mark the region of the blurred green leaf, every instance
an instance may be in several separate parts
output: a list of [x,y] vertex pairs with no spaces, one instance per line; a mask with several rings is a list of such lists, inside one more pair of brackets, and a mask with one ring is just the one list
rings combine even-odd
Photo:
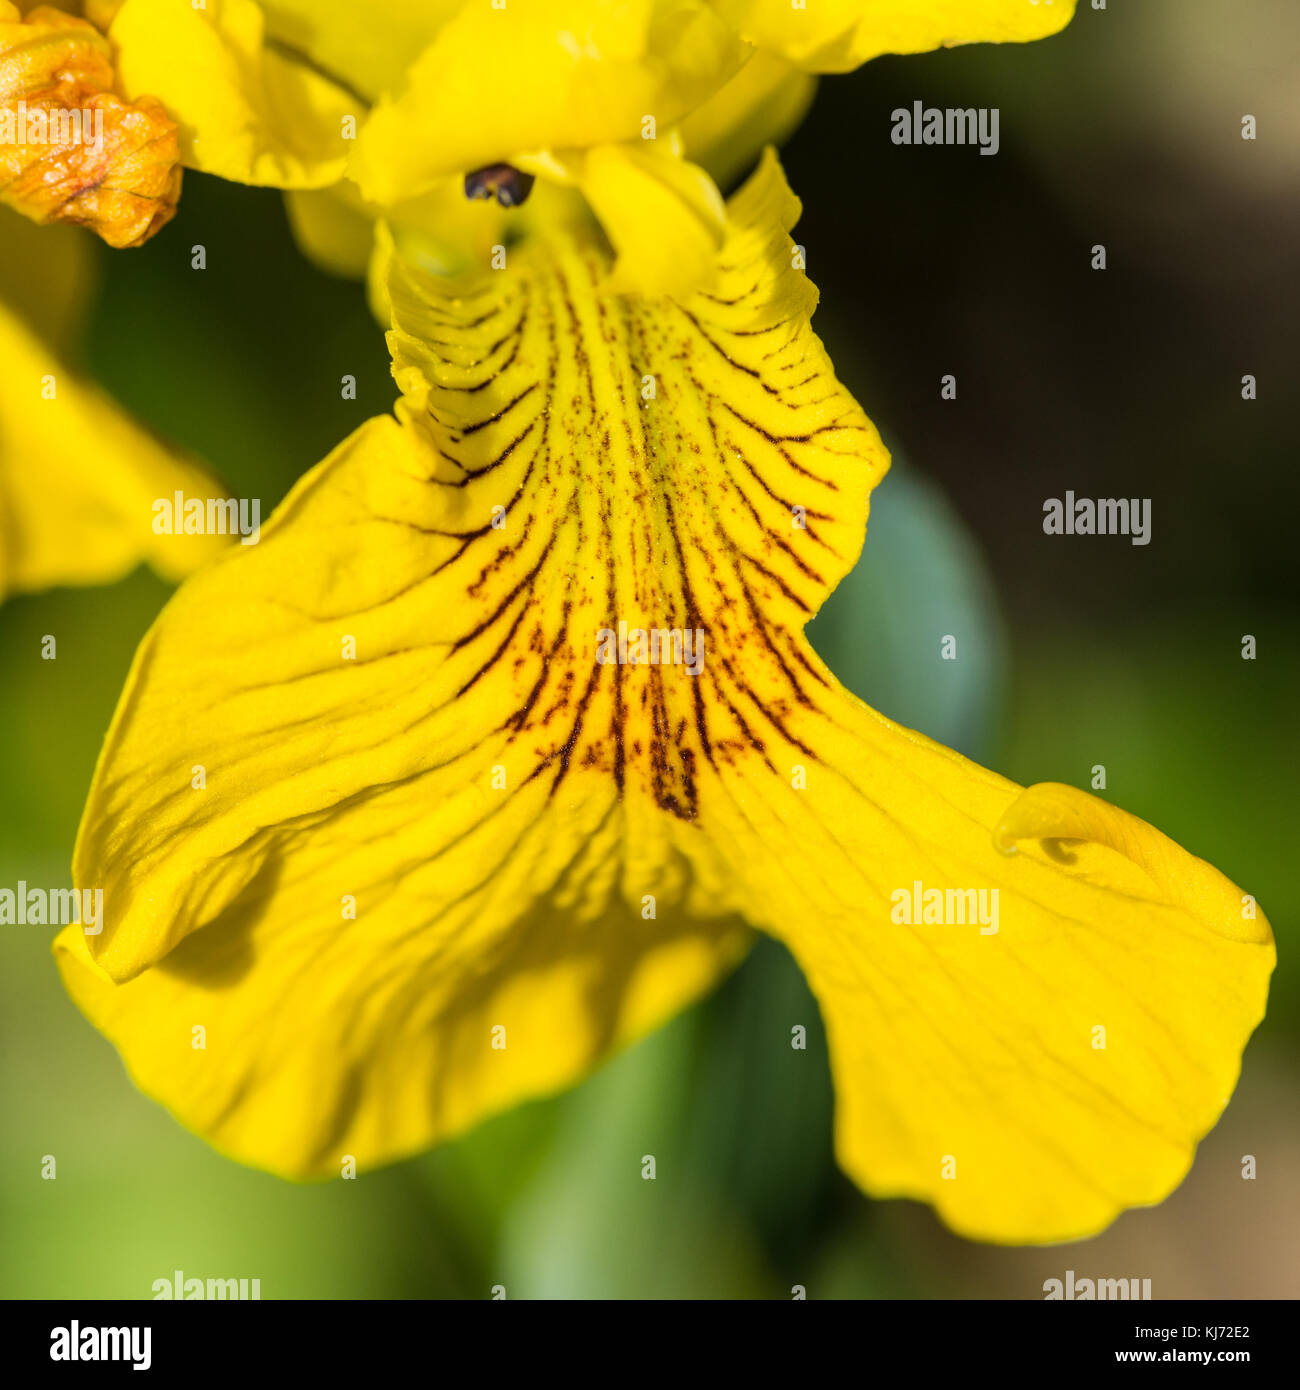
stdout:
[[[881,713],[975,758],[987,745],[1001,691],[1004,639],[992,586],[971,537],[938,488],[913,472],[895,449],[893,467],[873,495],[866,543],[859,561],[807,629],[811,641],[842,682]],[[941,642],[950,635],[956,639],[956,660],[941,658]]]

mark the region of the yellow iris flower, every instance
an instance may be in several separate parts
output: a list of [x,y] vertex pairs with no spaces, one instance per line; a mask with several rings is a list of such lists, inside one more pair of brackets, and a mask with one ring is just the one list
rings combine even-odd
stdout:
[[[758,60],[837,71],[881,51],[1043,35],[1069,20],[1070,4],[838,1],[800,11],[767,3],[331,3],[128,0],[104,6],[128,96],[157,95],[180,122],[187,160],[226,177],[320,191],[352,176],[369,207],[393,205],[370,264],[401,392],[395,415],[369,420],[299,483],[252,548],[233,547],[181,587],[141,646],[96,770],[74,856],[76,884],[105,890],[102,935],[65,929],[54,948],[70,994],[119,1049],[138,1084],[225,1153],[289,1177],[325,1176],[416,1152],[501,1108],[567,1084],[707,990],[743,953],[751,926],[786,942],[821,1003],[832,1057],[838,1161],[869,1194],[925,1199],[961,1234],[1001,1242],[1049,1242],[1096,1233],[1126,1207],[1160,1201],[1177,1185],[1234,1089],[1244,1045],[1263,1014],[1274,953],[1268,924],[1247,894],[1144,822],[1067,785],[1017,786],[871,711],[839,685],[802,630],[857,557],[887,453],[810,329],[816,298],[788,236],[799,210],[773,154],[725,206],[675,154],[645,155],[632,120],[703,130],[723,149],[744,124],[705,110]],[[436,274],[403,236],[403,211],[485,164],[527,162],[543,176],[518,225],[504,269],[468,253],[462,274]],[[668,297],[660,237],[691,267]]]

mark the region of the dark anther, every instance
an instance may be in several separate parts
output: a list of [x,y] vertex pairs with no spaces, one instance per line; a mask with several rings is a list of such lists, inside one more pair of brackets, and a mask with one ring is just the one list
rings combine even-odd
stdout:
[[465,175],[465,195],[472,200],[489,199],[494,196],[502,207],[511,208],[521,205],[528,197],[535,181],[534,176],[502,162],[484,167]]

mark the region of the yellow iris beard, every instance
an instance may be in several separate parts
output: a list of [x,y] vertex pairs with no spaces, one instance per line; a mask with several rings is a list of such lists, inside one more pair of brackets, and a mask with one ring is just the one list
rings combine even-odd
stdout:
[[[104,889],[104,934],[62,933],[55,947],[70,992],[119,1048],[138,1083],[227,1153],[287,1175],[336,1175],[349,1154],[366,1167],[431,1144],[500,1107],[563,1084],[706,989],[743,949],[742,920],[787,941],[817,994],[831,1039],[840,1162],[868,1192],[929,1199],[958,1231],[996,1241],[1048,1241],[1096,1232],[1126,1206],[1160,1200],[1175,1186],[1234,1088],[1242,1048],[1263,1010],[1273,953],[1268,927],[1226,879],[1141,822],[1068,787],[1020,788],[875,715],[837,684],[802,636],[803,625],[855,559],[886,454],[808,326],[816,293],[791,260],[795,203],[772,157],[732,202],[711,288],[676,301],[601,293],[609,253],[589,231],[558,228],[512,251],[509,268],[451,285],[389,260],[400,418],[371,420],[301,482],[251,550],[238,547],[183,586],[141,647],[96,774],[74,860],[76,884]],[[703,667],[597,661],[600,634],[620,626],[704,631]],[[893,917],[900,888],[998,891],[997,932]]]

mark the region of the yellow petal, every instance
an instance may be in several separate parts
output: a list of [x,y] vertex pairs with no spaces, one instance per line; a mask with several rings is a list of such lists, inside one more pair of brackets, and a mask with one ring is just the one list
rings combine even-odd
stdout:
[[317,69],[340,80],[340,84],[363,95],[369,102],[401,86],[408,65],[434,38],[449,19],[466,6],[466,0],[308,0],[260,0],[269,34],[280,50],[306,56]]
[[[430,571],[457,543],[431,533],[450,495],[428,477],[434,460],[417,433],[385,418],[368,423],[296,489],[245,564],[233,553],[183,589],[142,647],[108,745],[107,765],[126,773],[132,788],[120,799],[110,771],[96,783],[78,856],[79,872],[104,887],[107,924],[102,939],[71,930],[58,941],[59,962],[74,998],[119,1046],[136,1081],[229,1154],[288,1175],[337,1175],[344,1153],[369,1166],[461,1129],[485,1113],[577,1079],[609,1049],[647,1030],[712,984],[744,946],[737,923],[701,923],[612,899],[608,891],[623,816],[611,781],[583,803],[553,796],[552,777],[526,778],[524,735],[466,721],[451,702],[491,642],[452,652],[452,638],[475,614],[448,608]],[[206,644],[183,626],[198,619],[225,661],[182,669]],[[139,802],[141,755],[163,780]],[[108,802],[134,807],[116,828],[99,818]],[[165,953],[161,963],[115,985],[89,951],[120,980]],[[193,763],[206,764],[206,789],[190,789]],[[168,684],[174,693],[164,723],[159,697]],[[358,660],[343,660],[347,637],[356,638]],[[193,1047],[192,1027],[205,1028],[205,1049]],[[198,875],[188,886],[176,875],[183,863]]]
[[78,338],[97,283],[94,243],[79,229],[71,226],[40,226],[6,209],[0,209],[0,301],[32,327],[49,346],[66,353]]
[[[786,738],[769,739],[769,756],[777,769],[805,768],[800,790],[775,778],[744,777],[732,790],[749,828],[736,825],[738,843],[751,841],[748,918],[788,942],[817,996],[827,1028],[837,1100],[836,1150],[841,1165],[868,1193],[928,1200],[954,1230],[969,1237],[1008,1243],[1056,1242],[1095,1234],[1126,1207],[1158,1203],[1183,1179],[1199,1139],[1215,1124],[1236,1083],[1242,1050],[1263,1013],[1275,955],[1267,922],[1227,879],[1146,824],[1075,789],[1052,786],[1021,789],[875,714],[838,689],[785,721]],[[783,845],[782,857],[757,853],[758,843]]]
[[[609,1049],[692,998],[734,960],[741,937],[698,856],[693,768],[671,752],[666,687],[645,704],[592,658],[612,597],[584,550],[596,541],[601,571],[611,564],[615,520],[602,478],[580,487],[580,470],[597,468],[606,427],[626,509],[651,458],[625,432],[643,429],[637,340],[652,333],[663,398],[698,399],[691,373],[717,371],[705,329],[674,307],[594,296],[608,268],[597,247],[562,237],[512,248],[512,268],[468,287],[397,271],[392,287],[406,422],[372,421],[299,485],[253,548],[232,551],[184,587],[143,644],[108,740],[75,855],[77,880],[104,888],[107,924],[98,938],[64,937],[59,958],[74,995],[120,1047],[137,1081],[225,1150],[280,1172],[336,1173],[341,1152],[371,1164],[442,1137],[496,1107],[573,1079]],[[788,387],[817,443],[779,445],[801,459],[873,433],[823,369],[805,326],[813,290],[791,267],[783,228],[795,202],[772,175],[738,207],[723,298],[751,297],[726,310],[701,297],[692,314],[720,313],[743,328],[772,313],[786,324],[749,339],[745,356],[801,368]],[[832,578],[852,563],[866,479],[847,520],[818,522],[818,565]],[[630,615],[656,602],[654,559],[642,542],[616,582]],[[688,451],[661,464],[689,503],[703,467]],[[518,605],[544,554],[553,568],[526,613]],[[671,517],[655,505],[656,545],[669,542]],[[602,677],[584,716],[573,709],[595,672]],[[193,1025],[208,1028],[206,1053],[190,1048]],[[615,718],[626,721],[617,762],[610,739]],[[759,390],[755,422],[779,409]],[[454,458],[484,471],[472,488]],[[494,505],[505,507],[505,529],[491,527]],[[529,389],[516,414],[504,397]],[[501,549],[498,574],[479,571]]]
[[1026,42],[1056,34],[1071,21],[1076,0],[808,0],[806,7],[795,8],[784,0],[714,0],[715,7],[747,40],[812,72],[846,72],[883,53],[906,54],[976,42]]
[[87,20],[103,32],[107,31],[114,17],[123,4],[125,0],[83,0],[81,8]]
[[[869,1192],[925,1197],[961,1232],[999,1240],[1056,1240],[1098,1229],[1124,1206],[1164,1196],[1230,1095],[1244,1041],[1261,1013],[1272,954],[1266,922],[1242,916],[1227,881],[1134,819],[1066,789],[1021,789],[876,716],[839,687],[805,642],[801,628],[856,557],[886,453],[809,328],[815,292],[790,255],[796,204],[771,158],[731,202],[713,287],[678,301],[603,293],[607,260],[588,232],[561,224],[511,248],[509,268],[454,282],[421,274],[387,254],[400,420],[372,421],[302,482],[252,551],[227,555],[182,588],[141,647],[92,788],[73,866],[78,886],[104,888],[103,935],[64,934],[58,956],[72,994],[120,1048],[137,1082],[224,1150],[284,1173],[335,1173],[344,1153],[367,1165],[437,1140],[500,1106],[560,1083],[706,985],[733,958],[739,917],[784,939],[804,966],[826,1017],[838,1094],[837,1147],[843,1165]],[[998,889],[998,930],[894,922],[895,892]],[[658,662],[618,660],[639,650],[638,632],[655,633]]]
[[350,148],[349,131],[365,116],[364,102],[312,68],[305,60],[283,54],[266,43],[264,16],[253,0],[209,0],[202,10],[174,0],[125,0],[108,30],[117,55],[120,84],[128,95],[147,93],[159,98],[181,126],[181,148],[186,165],[230,180],[288,188],[318,188],[341,178]]
[[176,126],[154,97],[143,94],[131,105],[112,92],[114,74],[108,43],[91,24],[43,5],[23,20],[11,4],[0,2],[0,199],[35,222],[66,222],[89,227],[113,247],[139,246],[172,218],[182,185]]
[[[325,190],[290,190],[285,196],[290,223],[300,249],[320,267],[333,274],[360,278],[367,274],[375,249],[376,222],[382,216],[408,259],[435,274],[453,275],[490,263],[493,248],[507,240],[506,229],[513,222],[512,232],[528,221],[535,209],[558,190],[544,190],[526,214],[502,208],[495,200],[471,200],[465,196],[463,176],[442,179],[425,193],[383,211],[363,200],[350,180],[345,179]],[[386,308],[379,321],[387,328],[390,319]]]
[[207,535],[155,535],[154,500],[172,500],[177,489],[189,497],[220,498],[223,491],[198,468],[168,452],[131,421],[101,392],[78,379],[14,316],[0,304],[0,511],[0,593],[112,581],[145,560],[166,578],[179,579],[225,548],[227,537]]
[[394,99],[380,102],[361,134],[350,171],[368,198],[384,206],[421,193],[440,177],[469,171],[536,150],[573,149],[643,139],[648,117],[663,134],[737,71],[748,51],[703,0],[630,0],[614,6],[603,0],[550,0],[496,10],[487,4],[466,5],[411,66],[408,87]]
[[343,181],[326,189],[290,190],[285,193],[285,203],[292,231],[300,250],[324,271],[344,277],[358,278],[364,275],[373,249],[374,239],[374,217],[356,195],[351,183]]
[[803,119],[815,93],[816,78],[771,53],[756,52],[732,79],[686,117],[679,127],[684,150],[691,160],[706,169],[719,185],[726,186],[748,170],[766,145],[780,145]]
[[708,173],[668,152],[639,143],[599,146],[570,160],[574,177],[613,245],[617,257],[608,288],[614,292],[681,295],[708,286],[724,235],[725,209],[721,196]]

